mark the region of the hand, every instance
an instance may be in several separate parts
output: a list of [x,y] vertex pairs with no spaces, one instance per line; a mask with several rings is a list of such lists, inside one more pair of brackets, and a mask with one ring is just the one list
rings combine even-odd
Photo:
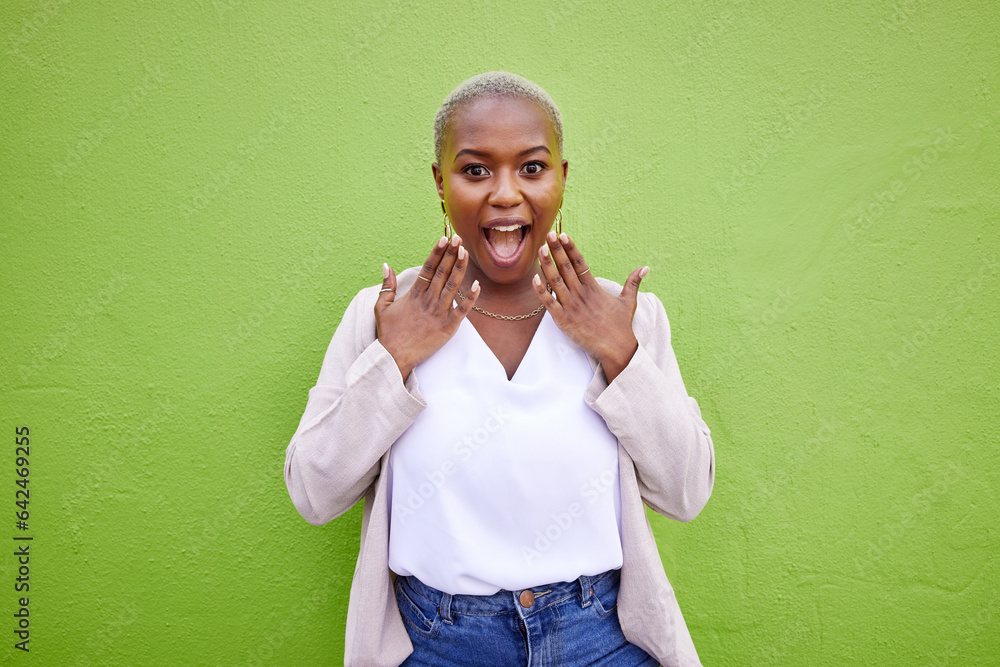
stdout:
[[632,329],[632,321],[637,305],[637,295],[640,282],[648,273],[649,267],[641,267],[630,274],[619,296],[615,297],[599,285],[576,246],[565,233],[558,236],[551,230],[546,238],[547,244],[539,249],[540,265],[553,294],[548,293],[537,274],[533,280],[533,286],[539,298],[562,331],[579,346],[599,360],[609,383],[627,366],[639,346]]
[[467,297],[456,308],[452,305],[463,280],[469,262],[468,253],[461,245],[462,239],[456,234],[450,242],[444,237],[439,240],[422,267],[411,289],[396,301],[396,275],[388,265],[384,264],[382,290],[374,308],[378,339],[395,360],[404,381],[416,365],[430,357],[452,337],[478,298],[480,291],[478,281],[474,282]]

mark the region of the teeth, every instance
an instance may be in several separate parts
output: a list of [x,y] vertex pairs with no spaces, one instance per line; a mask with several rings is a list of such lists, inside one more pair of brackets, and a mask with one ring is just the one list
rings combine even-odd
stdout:
[[500,226],[492,228],[496,231],[505,232],[509,232],[514,231],[519,229],[523,225],[509,225],[507,226]]

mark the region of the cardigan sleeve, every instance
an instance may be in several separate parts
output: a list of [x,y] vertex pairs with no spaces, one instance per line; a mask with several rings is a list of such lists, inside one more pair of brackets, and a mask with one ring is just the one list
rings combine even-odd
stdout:
[[296,510],[311,524],[320,525],[340,516],[361,499],[380,473],[380,458],[416,418],[426,405],[412,373],[405,384],[393,358],[375,337],[374,305],[378,292],[378,286],[363,290],[352,300],[328,347],[316,385],[310,391],[305,411],[286,451],[283,477]]
[[[703,420],[696,400],[687,394],[670,341],[670,326],[662,303],[652,293],[639,293],[633,327],[639,346],[627,367],[609,384],[600,370],[586,392],[586,401],[605,421],[634,462],[640,493],[647,505],[659,513],[681,521],[691,521],[707,503],[713,487],[715,469],[714,450],[709,428]],[[605,285],[607,290],[617,294],[621,287]]]

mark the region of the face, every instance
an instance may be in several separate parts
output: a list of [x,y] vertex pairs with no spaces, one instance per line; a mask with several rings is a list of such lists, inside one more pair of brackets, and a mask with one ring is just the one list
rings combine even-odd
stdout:
[[544,111],[533,102],[516,97],[483,97],[466,104],[454,114],[443,141],[441,165],[434,164],[433,169],[438,191],[453,226],[470,255],[470,272],[475,277],[497,283],[511,283],[531,277],[537,270],[537,253],[553,223],[562,201],[568,164],[559,154],[558,141],[552,122]]

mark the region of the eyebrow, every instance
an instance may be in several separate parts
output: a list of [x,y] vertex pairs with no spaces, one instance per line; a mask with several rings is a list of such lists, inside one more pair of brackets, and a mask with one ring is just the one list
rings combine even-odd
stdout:
[[[456,160],[464,154],[469,154],[480,157],[489,157],[489,153],[472,149],[462,149],[456,154],[455,158]],[[551,152],[544,144],[526,149],[518,153],[516,157],[520,157],[536,151],[543,150],[551,156]]]

